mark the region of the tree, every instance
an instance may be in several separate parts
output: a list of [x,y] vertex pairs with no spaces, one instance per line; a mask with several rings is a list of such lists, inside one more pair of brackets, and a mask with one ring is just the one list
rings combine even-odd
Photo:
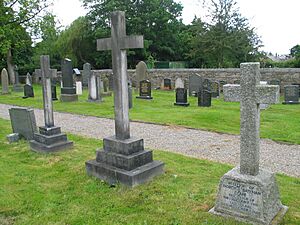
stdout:
[[300,59],[300,45],[296,45],[290,49],[290,54],[291,56],[297,58],[295,59]]
[[28,51],[31,51],[31,39],[28,33],[31,27],[35,26],[37,20],[37,16],[47,7],[47,0],[24,0],[20,1],[16,0],[2,0],[0,3],[0,53],[1,61],[5,61],[3,60],[6,59],[7,67],[11,82],[14,83],[14,64],[22,61],[17,56],[22,55],[23,60],[26,58]]

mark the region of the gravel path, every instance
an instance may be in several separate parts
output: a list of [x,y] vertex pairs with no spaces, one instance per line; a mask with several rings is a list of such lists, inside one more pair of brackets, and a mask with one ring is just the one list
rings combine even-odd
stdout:
[[[176,126],[164,126],[135,122],[131,122],[131,135],[144,138],[145,147],[152,149],[159,149],[178,153],[198,158],[237,165],[239,161],[239,136],[235,135],[222,134],[193,129],[189,129]],[[300,177],[300,145],[292,145],[280,144],[267,139],[261,139],[261,166],[275,172],[283,173],[291,176]],[[62,127],[62,131],[89,137],[101,139],[110,136],[114,135],[114,121],[109,119],[87,116],[76,115],[67,113],[61,113],[55,112],[54,117],[55,125]],[[0,104],[0,118],[9,119],[8,109],[14,106],[8,105]],[[38,125],[43,125],[43,111],[35,108],[35,114]]]

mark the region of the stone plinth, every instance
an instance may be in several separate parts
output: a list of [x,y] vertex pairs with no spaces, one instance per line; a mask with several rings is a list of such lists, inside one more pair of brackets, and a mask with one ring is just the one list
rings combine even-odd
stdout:
[[62,133],[60,127],[49,127],[51,128],[43,127],[39,127],[39,133],[35,133],[34,136],[34,140],[30,141],[30,146],[32,150],[36,152],[49,153],[67,149],[73,147],[73,142],[69,141],[68,140],[66,134]]
[[152,155],[152,151],[144,150],[143,139],[130,138],[125,140],[119,140],[114,137],[104,138],[104,147],[103,151],[97,151],[96,160],[91,160],[86,162],[86,166],[87,174],[98,178],[107,182],[112,185],[119,182],[128,186],[132,187],[145,182],[155,176],[163,173],[164,163],[157,161],[153,161]]
[[232,217],[238,220],[254,224],[277,224],[285,214],[288,208],[282,204],[280,200],[278,188],[274,174],[265,170],[260,170],[257,176],[246,175],[240,173],[240,168],[237,167],[226,173],[222,178],[219,185],[219,189],[215,207],[209,212],[219,215]]

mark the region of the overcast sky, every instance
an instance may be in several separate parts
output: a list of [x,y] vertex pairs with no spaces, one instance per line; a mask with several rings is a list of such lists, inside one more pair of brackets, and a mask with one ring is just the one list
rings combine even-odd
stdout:
[[[240,9],[241,14],[248,19],[252,27],[257,27],[256,32],[261,38],[265,47],[264,46],[263,51],[281,54],[289,54],[290,49],[297,44],[300,44],[300,31],[299,27],[300,19],[300,15],[299,11],[300,7],[300,0],[236,0]],[[86,11],[82,8],[79,0],[54,0],[53,13],[56,15],[63,25],[68,25],[78,17],[85,15]],[[191,22],[195,15],[204,19],[205,13],[201,7],[200,0],[174,0],[177,2],[181,2],[184,6],[182,19],[186,25]]]

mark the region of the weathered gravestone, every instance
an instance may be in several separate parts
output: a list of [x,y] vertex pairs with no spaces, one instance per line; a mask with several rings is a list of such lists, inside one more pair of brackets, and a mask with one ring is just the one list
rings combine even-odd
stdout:
[[6,69],[4,69],[6,68],[2,69],[1,74],[1,83],[2,87],[1,94],[8,94],[9,92],[9,79],[8,74]]
[[76,94],[78,95],[82,95],[82,82],[81,81],[77,81],[75,82],[76,86]]
[[23,99],[28,98],[33,98],[34,96],[34,91],[32,86],[28,84],[25,84],[24,87],[24,94]]
[[202,85],[201,88],[202,90],[206,90],[210,92],[212,92],[212,81],[208,79],[204,78],[206,79],[203,79]]
[[153,161],[152,156],[152,152],[144,150],[143,139],[134,138],[130,136],[129,110],[128,103],[128,88],[127,65],[127,58],[126,49],[131,48],[143,48],[143,36],[126,36],[125,25],[125,12],[116,11],[111,14],[111,38],[97,40],[97,51],[112,49],[112,58],[114,85],[115,136],[103,139],[104,151],[97,151],[96,160],[91,160],[86,162],[87,173],[101,179],[113,184],[119,182],[129,186],[134,186],[144,182],[153,177],[162,173],[164,164],[158,161]]
[[211,92],[212,98],[218,98],[220,95],[220,86],[218,82],[214,81],[212,82],[211,83]]
[[174,105],[181,106],[186,106],[186,107],[190,105],[187,100],[187,90],[184,88],[176,88],[176,103],[175,101]]
[[299,95],[300,97],[300,83],[292,83],[292,85],[297,85],[298,87]]
[[129,104],[129,108],[130,110],[133,106],[133,101],[132,86],[132,82],[130,81],[128,81],[128,96]]
[[201,107],[210,107],[211,105],[212,94],[211,93],[209,90],[200,90],[202,91],[198,92],[197,97],[198,95],[198,106]]
[[175,90],[178,88],[185,88],[183,80],[181,78],[177,78],[175,81]]
[[15,80],[15,84],[13,84],[13,91],[18,92],[23,92],[23,88],[21,84],[20,85],[19,77],[18,68],[16,65],[14,68]]
[[162,84],[161,89],[166,90],[172,90],[171,79],[167,78],[164,78],[162,82]]
[[102,102],[101,93],[101,81],[99,76],[95,76],[97,75],[93,72],[91,70],[90,64],[86,63],[84,66],[84,70],[86,74],[87,75],[89,76],[88,83],[88,93],[89,91],[88,101],[93,102]]
[[25,108],[11,108],[10,110],[9,108],[9,113],[12,127],[13,133],[17,133],[20,135],[19,136],[23,137],[27,140],[32,140],[34,136],[34,134],[37,130],[36,120],[35,119],[34,111],[33,109]]
[[139,96],[135,97],[137,98],[144,99],[153,99],[153,97],[151,95],[151,82],[148,80],[147,80],[140,81],[140,85],[139,83],[140,88],[139,92]]
[[145,80],[147,80],[147,66],[145,62],[141,61],[136,65],[136,79],[137,85],[136,90],[137,92],[139,87],[140,81]]
[[189,96],[193,96],[197,97],[197,93],[198,93],[202,85],[202,79],[199,75],[195,74],[189,76]]
[[33,151],[45,153],[55,152],[69,148],[73,146],[73,142],[68,141],[66,134],[61,133],[60,127],[56,127],[54,124],[53,105],[52,101],[51,84],[51,77],[52,73],[51,73],[49,56],[41,56],[40,59],[41,64],[42,86],[43,96],[44,116],[45,126],[39,127],[39,133],[34,133],[34,140],[30,141],[30,146]]
[[32,75],[31,77],[30,73],[27,73],[25,81],[26,84],[31,85],[32,85]]
[[83,66],[82,79],[82,83],[84,87],[88,86],[89,82],[90,75],[91,71],[91,64],[89,63],[85,63]]
[[270,104],[279,102],[279,86],[271,85],[260,85],[260,70],[259,63],[241,63],[241,85],[224,85],[224,95],[225,101],[234,101],[240,102],[241,117],[240,160],[240,165],[227,173],[222,177],[219,185],[219,189],[215,207],[209,212],[224,216],[230,216],[236,219],[248,222],[254,224],[271,224],[274,218],[285,215],[287,207],[282,205],[280,200],[278,188],[274,174],[266,170],[259,168],[259,158],[260,141],[259,137],[260,115],[259,104],[264,103]]
[[285,86],[284,87],[284,100],[283,104],[299,104],[299,86],[297,85],[287,85]]
[[223,86],[227,84],[227,82],[222,80],[219,82],[220,86],[220,92],[223,93]]
[[[269,104],[265,104],[263,103],[259,105],[260,110],[264,110],[268,108],[269,106]],[[260,85],[266,85],[269,83],[266,81],[260,81]]]
[[112,93],[109,88],[110,84],[109,86],[109,78],[106,76],[104,76],[103,79],[103,90],[102,95],[103,97],[107,96],[111,96],[112,94]]
[[78,96],[76,93],[76,89],[73,84],[73,74],[72,63],[70,59],[64,59],[62,62],[62,83],[63,87],[61,89],[61,93],[60,100],[63,102],[67,102],[78,101]]

